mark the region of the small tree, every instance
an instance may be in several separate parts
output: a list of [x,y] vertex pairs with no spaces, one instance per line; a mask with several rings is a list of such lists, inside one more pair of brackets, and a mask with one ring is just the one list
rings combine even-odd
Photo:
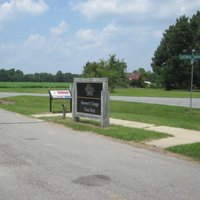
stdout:
[[83,68],[83,77],[88,78],[98,78],[107,77],[108,79],[109,87],[110,91],[112,91],[117,87],[126,87],[128,83],[127,80],[125,73],[126,72],[127,64],[123,61],[125,60],[120,60],[116,58],[116,55],[110,55],[108,60],[104,60],[102,59],[98,62],[87,62],[85,66]]

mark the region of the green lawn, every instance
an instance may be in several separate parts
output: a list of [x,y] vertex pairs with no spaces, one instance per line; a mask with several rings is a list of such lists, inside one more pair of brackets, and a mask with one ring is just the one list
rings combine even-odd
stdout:
[[[72,83],[62,83],[42,82],[0,82],[0,92],[16,92],[37,93],[48,93],[48,90],[59,89],[68,89]],[[166,91],[162,89],[142,88],[121,88],[119,89],[115,89],[115,91],[110,95],[121,96],[126,96],[147,97],[170,97],[185,98],[189,98],[190,96],[190,92],[186,90],[178,90]],[[193,98],[200,98],[200,91],[194,91],[193,94]]]
[[[164,89],[160,89],[142,88],[119,88],[121,89],[117,89],[110,95],[117,96],[128,96],[145,97],[166,97],[183,98],[189,98],[190,96],[190,91],[184,90],[179,90],[165,91]],[[200,91],[193,91],[193,98],[200,98]]]
[[198,160],[199,162],[200,158],[200,143],[194,143],[192,144],[180,145],[172,147],[167,148],[166,150],[168,150],[168,151],[180,154],[193,158],[194,160]]
[[0,82],[0,92],[16,92],[33,93],[48,93],[49,90],[56,90],[67,89],[69,88],[71,83],[65,83],[41,82]]
[[189,129],[200,130],[200,109],[193,109],[193,112],[189,112],[189,109],[184,107],[169,106],[153,104],[136,103],[132,102],[127,102],[113,101],[110,103],[110,107],[111,117],[116,118],[127,120],[143,122],[148,123],[152,123],[158,125],[165,125],[175,127],[185,128]]
[[[135,121],[141,122],[152,123],[158,125],[166,125],[174,127],[178,127],[191,129],[200,130],[200,109],[193,109],[193,112],[189,112],[188,108],[181,107],[160,105],[152,104],[136,103],[130,102],[110,101],[110,113],[111,117],[116,118]],[[22,96],[20,97],[15,97],[5,98],[3,102],[0,101],[0,107],[16,112],[29,115],[38,113],[49,112],[49,97],[42,97]],[[62,106],[63,102],[59,100],[53,100],[53,111],[57,112],[62,110]],[[69,100],[66,100],[67,107],[69,110]],[[8,102],[6,105],[6,101]]]
[[83,120],[82,123],[75,123],[69,118],[64,119],[60,117],[51,117],[47,118],[42,118],[48,121],[65,125],[65,126],[73,128],[75,130],[93,132],[102,135],[126,141],[142,142],[152,140],[164,138],[169,137],[170,135],[163,133],[156,132],[152,131],[148,131],[141,129],[118,126],[113,125],[107,128],[101,128],[100,124],[96,122],[93,121]]
[[[0,107],[5,109],[11,111],[27,115],[37,114],[40,113],[44,113],[49,112],[49,99],[48,97],[30,96],[16,96],[18,97],[13,97],[0,99]],[[68,99],[66,100],[53,100],[52,103],[52,111],[55,112],[62,112],[62,105],[63,103],[67,105],[67,109],[69,112],[70,104],[69,106],[69,101]]]

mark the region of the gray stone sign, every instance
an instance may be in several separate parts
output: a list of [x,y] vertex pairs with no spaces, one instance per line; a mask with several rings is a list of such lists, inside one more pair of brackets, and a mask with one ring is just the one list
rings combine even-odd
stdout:
[[72,105],[72,109],[73,121],[79,121],[80,116],[81,117],[100,119],[102,127],[108,127],[109,125],[109,105],[109,100],[108,83],[108,79],[106,78],[75,78],[74,80],[73,91],[72,98],[73,96]]

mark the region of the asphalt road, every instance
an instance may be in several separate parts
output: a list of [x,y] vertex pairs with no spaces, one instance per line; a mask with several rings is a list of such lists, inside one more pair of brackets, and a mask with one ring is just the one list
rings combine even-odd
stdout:
[[[150,97],[137,97],[119,96],[110,96],[110,99],[113,100],[119,101],[134,102],[150,103],[154,104],[169,105],[175,106],[190,107],[190,98],[168,98]],[[48,96],[48,94],[44,94],[26,93],[16,93],[4,92],[0,92],[0,98],[15,96],[27,95],[30,96]],[[200,108],[200,98],[193,98],[192,101],[192,107],[195,108]]]
[[23,116],[0,109],[0,200],[86,200],[167,200],[171,199],[176,200],[199,200],[200,192],[200,164],[182,160],[146,150],[137,148],[124,144],[93,134],[74,131],[64,127],[39,120]]
[[[177,106],[186,107],[190,107],[190,98],[169,98],[163,97],[165,98],[157,97],[136,97],[118,96],[111,96],[110,99],[113,100],[123,101],[130,102],[137,102],[146,103],[157,104],[166,105]],[[192,101],[192,107],[195,108],[200,108],[200,98],[193,98]]]

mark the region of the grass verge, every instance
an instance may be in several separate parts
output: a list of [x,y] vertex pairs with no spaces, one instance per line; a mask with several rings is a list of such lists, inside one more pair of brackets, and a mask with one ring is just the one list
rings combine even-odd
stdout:
[[75,130],[93,132],[102,135],[107,136],[125,141],[129,141],[140,142],[149,141],[151,140],[165,138],[171,136],[168,134],[151,131],[148,131],[141,129],[118,126],[113,125],[108,128],[101,128],[100,124],[98,122],[92,121],[84,120],[83,119],[81,123],[74,123],[71,118],[68,118],[64,119],[60,117],[44,117],[46,118],[41,118],[49,122],[58,123],[71,128]]
[[151,123],[157,125],[164,125],[168,126],[184,128],[189,129],[200,130],[200,109],[195,109],[191,112],[190,113],[189,108],[172,106],[161,105],[153,104],[149,104],[130,102],[112,101],[110,104],[110,109],[111,117],[116,118],[133,121],[137,121],[147,123]]
[[[31,115],[40,113],[44,113],[49,112],[49,99],[48,97],[30,96],[15,96],[17,97],[4,98],[0,99],[0,107],[5,109],[11,111],[26,115]],[[62,104],[66,104],[67,108],[67,111],[69,111],[70,105],[69,106],[70,103],[68,99],[64,100],[60,99],[56,100],[53,100],[52,103],[52,108],[53,112],[62,112]]]
[[200,143],[194,143],[192,144],[180,145],[172,147],[167,148],[166,150],[170,151],[171,152],[181,154],[188,157],[193,158],[195,160],[200,161]]
[[[158,97],[183,98],[189,98],[190,96],[190,92],[186,90],[175,90],[167,91],[163,89],[159,89],[145,88],[122,88],[118,89],[114,89],[116,90],[110,95],[117,96],[128,96],[145,97]],[[193,94],[193,98],[200,98],[200,91],[195,91],[194,89]]]
[[[180,107],[151,104],[137,103],[130,102],[110,101],[110,113],[111,117],[121,119],[140,122],[151,123],[157,125],[164,125],[189,129],[200,130],[200,109],[193,109],[193,112],[189,112],[189,108]],[[23,114],[29,115],[41,113],[49,112],[49,97],[27,96],[18,96],[16,97],[4,98],[0,99],[0,107],[5,109]],[[64,100],[64,102],[60,100],[53,100],[53,112],[62,112],[62,104],[65,103],[69,111],[69,100]]]
[[[148,131],[141,129],[132,128],[117,126],[110,126],[112,127],[101,129],[100,124],[94,121],[90,121],[90,123],[87,123],[87,120],[82,120],[83,123],[73,123],[71,119],[62,119],[62,117],[52,117],[50,118],[45,118],[45,120],[50,121],[56,123],[62,124],[73,129],[81,131],[88,131],[97,133],[103,135],[122,140],[126,141],[130,141],[139,142],[169,137],[170,135],[162,133],[160,133],[152,131]],[[0,99],[0,107],[1,107],[8,110],[27,115],[29,115],[48,112],[49,108],[49,98],[47,97],[29,96],[16,96],[18,97],[13,97]],[[55,101],[54,99],[53,104],[53,110],[61,111],[61,106],[63,102],[63,101],[59,100]],[[69,99],[67,102],[65,99],[65,103],[68,104],[67,107],[69,110]]]
[[[0,92],[15,92],[36,93],[48,93],[48,89],[49,90],[68,89],[72,83],[66,83],[46,82],[0,82]],[[190,92],[186,90],[178,90],[166,91],[163,89],[142,88],[134,88],[130,87],[132,88],[123,88],[115,89],[113,93],[111,93],[111,95],[116,96],[126,96],[147,97],[164,97],[189,98],[190,96]],[[200,98],[200,91],[194,90],[193,91],[193,98]]]
[[[111,116],[116,117],[121,119],[125,119],[153,123],[160,125],[174,125],[174,127],[182,127],[195,129],[200,130],[200,124],[199,126],[200,116],[200,109],[195,109],[192,113],[188,112],[187,108],[168,106],[137,103],[117,102],[113,101],[111,104]],[[97,122],[91,122],[94,124],[88,124],[87,121],[82,123],[73,123],[70,118],[63,119],[60,117],[55,118],[45,118],[45,120],[50,121],[55,123],[59,123],[72,128],[76,130],[94,132],[100,134],[118,139],[128,141],[141,142],[168,137],[169,135],[152,131],[148,131],[140,129],[133,128],[129,128],[118,126],[112,126],[108,128],[102,129]],[[49,98],[47,97],[23,96],[19,97],[15,97],[5,98],[0,99],[0,107],[5,109],[23,114],[29,115],[47,112],[49,111]],[[176,153],[185,155],[190,157],[196,160],[200,160],[200,143],[194,143],[196,144],[183,145],[167,148],[167,150]],[[53,102],[56,104],[52,107],[59,110],[62,102],[58,101],[59,102]]]

